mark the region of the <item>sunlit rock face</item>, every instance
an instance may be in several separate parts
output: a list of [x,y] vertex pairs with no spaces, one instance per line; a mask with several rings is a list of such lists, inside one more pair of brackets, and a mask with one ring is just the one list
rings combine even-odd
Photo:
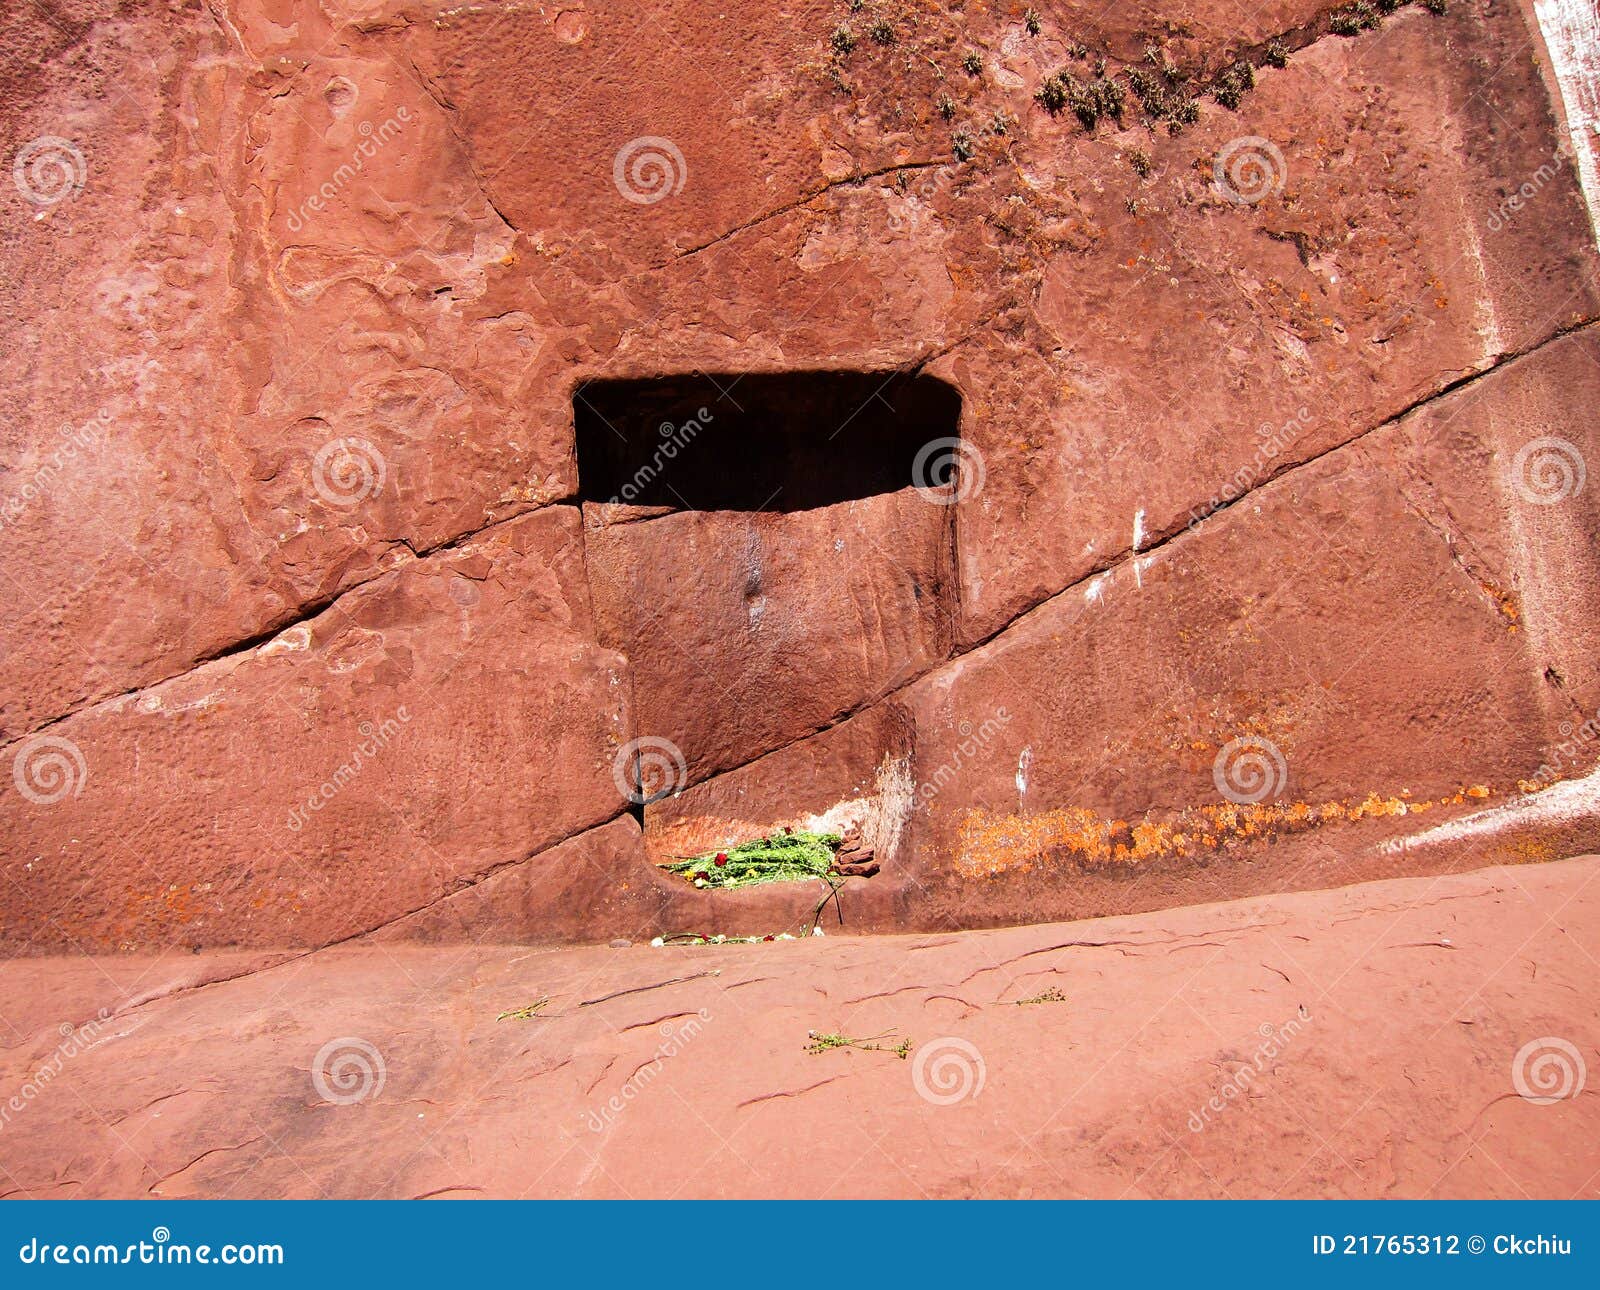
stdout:
[[1578,852],[1600,844],[1591,774],[1600,755],[1594,407],[1600,398],[1593,7],[1551,0],[1383,6],[1168,4],[873,8],[828,3],[533,6],[245,1],[12,7],[0,58],[0,290],[10,337],[1,456],[0,935],[9,950],[321,945],[353,937],[532,940],[776,931],[816,910],[814,884],[702,891],[657,866],[786,827],[851,830],[881,866],[837,894],[846,927],[878,931],[1040,921]]

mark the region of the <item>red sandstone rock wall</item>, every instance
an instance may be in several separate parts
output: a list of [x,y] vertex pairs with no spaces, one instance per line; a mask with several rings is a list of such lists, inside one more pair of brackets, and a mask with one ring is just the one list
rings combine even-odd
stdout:
[[[1348,38],[1326,5],[1072,5],[886,3],[482,5],[270,2],[80,4],[12,9],[0,79],[0,290],[10,329],[0,493],[7,613],[0,629],[0,934],[12,948],[322,943],[360,934],[593,939],[666,930],[774,931],[815,897],[778,888],[717,899],[662,876],[649,861],[777,824],[857,823],[885,864],[841,901],[854,926],[893,928],[1041,920],[1594,847],[1586,790],[1551,808],[1526,790],[1590,773],[1596,709],[1594,428],[1600,341],[1581,71],[1559,87],[1532,7],[1456,0],[1442,16],[1411,3]],[[960,391],[962,466],[952,506],[910,490],[820,509],[636,515],[580,503],[571,399],[596,377],[917,367]],[[1122,123],[1048,112],[1035,96],[1060,68],[1091,84],[1099,58],[1113,81],[1171,64],[1166,92],[1199,108],[1177,134],[1127,98]],[[667,788],[635,824],[622,768],[638,739],[666,741]],[[1516,830],[1469,825],[1446,844],[1402,845],[1452,818],[1510,806]],[[1241,58],[1258,70],[1235,110],[1216,101]],[[1267,789],[1227,776],[1256,755]]]

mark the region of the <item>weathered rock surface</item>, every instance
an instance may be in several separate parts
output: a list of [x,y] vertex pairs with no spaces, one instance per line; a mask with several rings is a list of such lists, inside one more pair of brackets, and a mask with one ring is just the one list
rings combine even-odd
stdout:
[[[883,44],[843,4],[527,7],[371,0],[352,7],[148,0],[108,13],[76,3],[8,12],[0,73],[0,293],[14,348],[0,456],[0,672],[1,939],[10,950],[319,945],[358,934],[605,940],[648,911],[658,930],[770,931],[812,901],[810,888],[715,898],[650,871],[651,860],[741,832],[847,815],[871,826],[883,872],[844,893],[851,926],[889,930],[1033,921],[1594,849],[1600,826],[1586,783],[1599,749],[1592,421],[1599,347],[1587,28],[1560,7],[1458,0],[1440,17],[1413,3],[1347,40],[1324,4],[1041,5],[1038,34],[1007,6],[897,12]],[[587,381],[709,373],[897,370],[939,376],[961,395],[954,507],[907,487],[808,509],[625,514],[591,505],[579,476],[572,399]],[[681,796],[630,804],[629,747],[645,736],[675,745]],[[1041,105],[1064,68],[1079,94],[1103,72],[1124,89],[1120,120]],[[1273,775],[1258,801],[1218,770],[1243,739]],[[339,769],[386,719],[400,729],[354,776]],[[338,790],[296,830],[286,823],[326,781]],[[1134,74],[1157,86],[1160,118],[1146,121]],[[1450,834],[1439,826],[1501,807],[1512,812]],[[834,425],[839,473],[861,447]]]
[[868,500],[791,514],[696,513],[672,515],[590,531],[586,545],[601,638],[627,656],[632,668],[635,710],[641,733],[670,738],[683,754],[692,780],[735,768],[795,741],[925,673],[948,655],[952,614],[945,600],[953,576],[947,516],[909,489]]
[[[559,507],[515,520],[430,560],[410,560],[261,647],[204,665],[172,681],[98,705],[64,723],[85,769],[63,801],[28,800],[16,789],[6,807],[7,935],[94,944],[320,944],[371,929],[619,813],[622,803],[611,769],[628,727],[624,659],[596,645],[581,564],[581,527],[577,508]],[[34,743],[18,755],[19,765],[41,776],[55,748]],[[468,707],[475,717],[465,728],[457,714]]]
[[[0,1191],[12,1196],[615,1197],[830,1196],[1597,1197],[1600,1184],[1600,1031],[1589,998],[1600,941],[1600,859],[1588,858],[1435,879],[1411,879],[1071,925],[694,950],[350,946],[327,949],[269,968],[238,954],[16,960],[0,966],[0,1008],[9,1038],[0,1056],[0,1089],[16,1099],[0,1127]],[[846,1047],[809,1053],[809,1031],[913,1045],[907,1057]]]

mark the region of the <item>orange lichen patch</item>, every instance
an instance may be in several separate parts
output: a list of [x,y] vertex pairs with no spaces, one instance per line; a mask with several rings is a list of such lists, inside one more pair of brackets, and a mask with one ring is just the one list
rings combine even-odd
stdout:
[[1412,801],[1408,790],[1386,796],[1373,791],[1362,798],[1343,798],[1315,804],[1299,801],[1237,805],[1225,802],[1186,808],[1168,820],[1148,819],[1132,824],[1080,807],[1064,808],[1033,816],[1007,815],[969,808],[958,826],[957,868],[966,877],[982,877],[1066,861],[1092,868],[1187,857],[1315,828],[1327,823],[1402,816],[1489,797],[1493,790],[1476,784],[1432,801]]
[[[1254,736],[1268,740],[1281,748],[1292,749],[1298,729],[1315,709],[1301,691],[1283,691],[1271,694],[1239,692],[1227,698],[1216,698],[1208,706],[1169,710],[1156,720],[1152,745],[1176,756],[1183,767],[1196,773],[1210,766],[1220,748],[1234,738]],[[1247,598],[1241,624],[1247,633],[1250,629],[1245,621],[1251,604]]]
[[1490,581],[1479,578],[1479,587],[1495,605],[1497,609],[1508,621],[1508,630],[1513,632],[1519,629],[1520,610],[1514,595]]
[[74,941],[87,946],[114,947],[124,950],[147,944],[164,932],[191,925],[218,909],[214,882],[170,884],[156,889],[129,892],[119,901],[116,909],[104,912],[64,910],[55,920],[59,929]]
[[1506,863],[1540,863],[1558,858],[1558,848],[1553,842],[1545,838],[1531,837],[1512,842],[1506,849]]

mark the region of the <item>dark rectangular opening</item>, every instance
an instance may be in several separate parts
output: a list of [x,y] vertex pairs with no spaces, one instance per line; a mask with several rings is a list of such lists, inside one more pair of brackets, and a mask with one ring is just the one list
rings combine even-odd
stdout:
[[581,501],[708,511],[798,511],[896,491],[917,483],[912,474],[920,450],[934,441],[959,436],[960,394],[946,382],[918,373],[823,371],[774,374],[688,374],[645,379],[591,381],[575,390],[573,401]]

